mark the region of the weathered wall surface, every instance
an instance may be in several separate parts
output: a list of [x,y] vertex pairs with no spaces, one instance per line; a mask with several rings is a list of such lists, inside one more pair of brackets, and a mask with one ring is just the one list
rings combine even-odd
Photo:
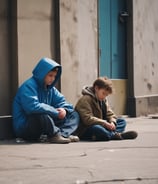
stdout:
[[[158,108],[154,101],[156,100],[158,101],[157,96],[158,98],[158,77],[157,73],[158,69],[158,18],[157,13],[158,1],[156,0],[133,0],[133,29],[134,57],[134,94],[136,99],[140,99],[136,102],[138,114],[142,114],[150,112],[158,112]],[[151,96],[152,100],[149,100]],[[155,97],[155,100],[152,98]]]
[[[156,0],[134,0],[134,13],[133,11],[134,19],[134,52],[134,77],[135,95],[137,96],[158,94],[158,77],[157,73],[158,69],[158,18],[157,13],[158,1]],[[140,86],[141,83],[141,88]]]
[[25,80],[32,75],[32,69],[33,69],[35,65],[41,57],[49,57],[53,58],[54,53],[53,52],[52,47],[53,49],[53,44],[55,44],[53,38],[53,23],[52,6],[52,1],[50,0],[44,0],[46,1],[40,0],[26,0],[28,1],[22,0],[18,0],[17,3],[17,14],[18,18],[17,21],[18,43],[18,64],[19,84],[20,84]]
[[98,74],[98,43],[97,38],[98,40],[97,25],[97,0],[60,0],[60,27],[61,49],[61,62],[63,69],[61,85],[61,89],[62,93],[66,96],[67,100],[74,104],[75,104],[77,100],[81,95],[81,90],[84,85],[91,85],[96,78]]
[[[8,22],[8,9],[10,9],[12,5],[10,1],[1,0],[0,15],[0,47],[1,51],[0,55],[1,63],[0,71],[1,75],[0,82],[1,86],[0,97],[0,115],[7,115],[10,111],[11,107],[10,92],[13,85],[11,81],[13,77],[13,72],[10,76],[10,71],[15,70],[14,73],[18,79],[18,85],[19,85],[30,76],[33,68],[39,59],[45,56],[55,58],[55,54],[56,37],[58,33],[60,36],[60,48],[61,62],[63,69],[61,81],[61,91],[66,97],[66,99],[75,105],[76,102],[81,95],[81,90],[84,85],[91,85],[98,75],[98,29],[97,0],[59,0],[60,16],[60,21],[55,23],[54,12],[54,2],[58,2],[51,0],[17,0],[17,25],[16,29],[17,37],[17,50],[14,41],[11,41],[11,35],[10,22]],[[133,38],[131,38],[131,43],[133,40],[133,51],[134,55],[132,60],[133,72],[131,75],[132,81],[127,81],[133,84],[131,85],[133,88],[130,97],[132,102],[131,109],[135,109],[136,115],[143,115],[158,112],[158,77],[157,73],[158,69],[158,18],[157,14],[158,0],[132,0],[126,2],[133,2]],[[12,55],[10,50],[13,49],[10,42],[14,42],[12,44],[16,51],[15,66],[13,67],[10,59]],[[116,96],[111,98],[112,105],[116,112]],[[60,25],[60,32],[56,33],[54,27]],[[120,90],[118,93],[122,94],[124,91]],[[116,87],[118,86],[115,82]]]

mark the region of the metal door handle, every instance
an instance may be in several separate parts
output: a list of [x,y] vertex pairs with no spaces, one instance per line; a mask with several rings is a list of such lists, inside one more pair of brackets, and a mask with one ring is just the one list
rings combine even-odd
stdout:
[[127,18],[128,16],[129,18],[129,13],[126,11],[121,11],[119,14],[119,21],[122,23],[126,22]]
[[129,13],[125,11],[121,11],[120,14],[121,17],[129,17]]

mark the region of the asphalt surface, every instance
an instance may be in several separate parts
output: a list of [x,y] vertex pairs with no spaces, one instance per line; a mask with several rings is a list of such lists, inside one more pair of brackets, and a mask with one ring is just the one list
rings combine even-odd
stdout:
[[64,145],[59,144],[39,143],[28,143],[20,142],[20,140],[12,140],[0,141],[0,184],[92,184],[90,183],[100,184],[104,183],[115,184],[158,184],[158,120],[156,115],[152,117],[124,118],[128,121],[126,130],[136,130],[139,134],[136,140],[111,141],[107,142],[84,142],[72,143]]

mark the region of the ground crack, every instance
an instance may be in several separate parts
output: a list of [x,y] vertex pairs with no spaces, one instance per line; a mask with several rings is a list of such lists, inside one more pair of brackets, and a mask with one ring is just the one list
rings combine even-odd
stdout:
[[86,184],[101,183],[107,183],[105,182],[111,183],[116,182],[131,181],[149,181],[153,180],[158,181],[158,178],[149,178],[137,177],[135,178],[131,178],[117,179],[102,180],[91,181],[77,180],[75,184]]

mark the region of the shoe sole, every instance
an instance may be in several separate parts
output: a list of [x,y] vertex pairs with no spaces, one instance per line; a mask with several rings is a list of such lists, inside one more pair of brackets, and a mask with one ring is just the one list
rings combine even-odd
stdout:
[[126,131],[128,132],[121,133],[121,137],[124,139],[134,139],[138,136],[137,132],[133,131]]
[[72,141],[60,141],[62,142],[58,141],[49,141],[49,143],[58,144],[67,144],[71,142]]

